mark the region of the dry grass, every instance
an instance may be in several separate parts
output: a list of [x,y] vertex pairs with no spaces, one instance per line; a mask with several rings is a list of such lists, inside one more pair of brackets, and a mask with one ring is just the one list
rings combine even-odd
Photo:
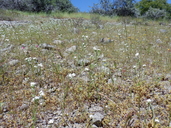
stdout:
[[[171,86],[163,84],[165,82],[171,82],[165,79],[165,75],[171,73],[171,49],[171,31],[169,27],[165,26],[159,26],[157,22],[149,22],[148,25],[130,25],[122,24],[116,25],[116,22],[108,24],[106,23],[104,29],[98,29],[93,25],[83,24],[77,27],[80,33],[75,33],[71,30],[76,26],[73,26],[73,20],[63,20],[59,21],[46,17],[41,19],[35,16],[31,24],[16,26],[1,26],[0,34],[2,43],[1,48],[5,48],[8,44],[13,46],[10,52],[4,52],[1,54],[0,65],[0,119],[3,127],[36,127],[38,119],[43,119],[44,113],[48,111],[53,111],[57,109],[63,110],[63,117],[58,126],[63,126],[70,122],[86,123],[89,128],[88,112],[84,111],[84,105],[99,104],[103,107],[106,114],[103,123],[103,127],[130,127],[133,123],[133,127],[155,128],[168,127],[171,120],[171,90],[167,89]],[[46,43],[57,47],[53,50],[43,50],[39,45]],[[76,109],[81,112],[81,116],[71,117],[65,113],[74,111]],[[64,51],[72,46],[77,46],[78,49],[66,56]],[[107,44],[99,43],[99,40],[104,37],[111,38],[112,42]],[[39,100],[32,101],[35,96],[39,96],[41,90],[45,93]],[[8,65],[9,60],[20,60],[16,65]],[[80,65],[78,64],[81,59],[88,59],[89,63]],[[81,79],[83,73],[89,78],[88,83]],[[28,109],[19,110],[24,103],[29,105]],[[65,43],[60,44],[54,44],[53,40],[60,40]],[[167,33],[161,33],[159,29],[166,29]],[[36,85],[32,87],[29,84],[34,81]],[[30,57],[37,57],[31,60],[25,60]],[[6,106],[7,112],[3,111]],[[160,38],[161,42],[156,43]],[[159,118],[159,122],[155,121]],[[71,77],[68,77],[69,73]]]

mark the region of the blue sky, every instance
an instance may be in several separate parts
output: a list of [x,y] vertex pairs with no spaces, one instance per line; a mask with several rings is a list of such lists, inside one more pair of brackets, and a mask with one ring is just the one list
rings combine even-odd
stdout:
[[[92,8],[94,2],[95,3],[99,3],[99,0],[70,0],[73,5],[78,8],[79,8],[81,12],[89,12],[91,10],[90,5]],[[167,0],[169,4],[170,2],[171,4],[171,0]],[[138,1],[140,0],[136,0]]]

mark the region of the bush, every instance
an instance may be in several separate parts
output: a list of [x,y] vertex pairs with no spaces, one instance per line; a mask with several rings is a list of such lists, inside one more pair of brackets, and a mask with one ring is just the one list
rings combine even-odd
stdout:
[[78,12],[78,9],[74,7],[70,1],[68,0],[0,0],[0,9],[5,9],[16,10],[23,11],[40,12],[44,12],[49,13],[53,11],[59,11],[72,13],[70,12]]
[[21,18],[20,14],[19,13],[15,11],[11,11],[0,9],[0,20],[4,20],[11,21],[16,20]]
[[166,18],[167,12],[165,10],[161,10],[159,9],[150,7],[148,11],[146,12],[144,16],[149,19],[153,19],[154,20],[162,18]]
[[141,15],[147,14],[145,13],[151,8],[149,7],[153,8],[156,8],[161,10],[165,10],[166,12],[171,13],[171,4],[169,4],[168,5],[167,0],[140,0],[136,5],[136,6],[140,11]]
[[134,5],[135,5],[135,0],[115,0],[112,2],[109,0],[100,0],[100,3],[98,4],[94,4],[94,6],[92,8],[91,12],[94,13],[102,15],[115,16],[113,15],[124,16],[138,16],[139,14],[138,8],[137,10]]

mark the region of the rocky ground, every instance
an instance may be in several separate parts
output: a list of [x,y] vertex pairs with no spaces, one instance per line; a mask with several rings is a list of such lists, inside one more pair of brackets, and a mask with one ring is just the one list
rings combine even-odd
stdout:
[[135,24],[135,21],[128,24],[117,22],[107,22],[103,24],[93,24],[88,20],[80,21],[68,19],[58,20],[60,19],[47,19],[50,21],[0,21],[1,32],[0,49],[0,76],[1,74],[0,91],[1,95],[0,102],[0,127],[36,127],[45,128],[49,127],[70,128],[94,128],[99,127],[104,128],[149,127],[155,128],[166,127],[171,127],[171,83],[170,49],[171,45],[170,30],[168,26],[162,26],[150,24]]

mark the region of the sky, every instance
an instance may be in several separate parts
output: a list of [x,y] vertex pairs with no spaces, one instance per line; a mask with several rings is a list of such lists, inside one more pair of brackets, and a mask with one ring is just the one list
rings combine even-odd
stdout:
[[[80,8],[78,9],[82,12],[88,12],[92,9],[90,7],[94,6],[93,5],[93,3],[99,3],[99,0],[70,0],[73,5],[78,8]],[[171,0],[167,0],[169,4],[170,2],[171,4]],[[140,0],[136,0],[138,1]]]

